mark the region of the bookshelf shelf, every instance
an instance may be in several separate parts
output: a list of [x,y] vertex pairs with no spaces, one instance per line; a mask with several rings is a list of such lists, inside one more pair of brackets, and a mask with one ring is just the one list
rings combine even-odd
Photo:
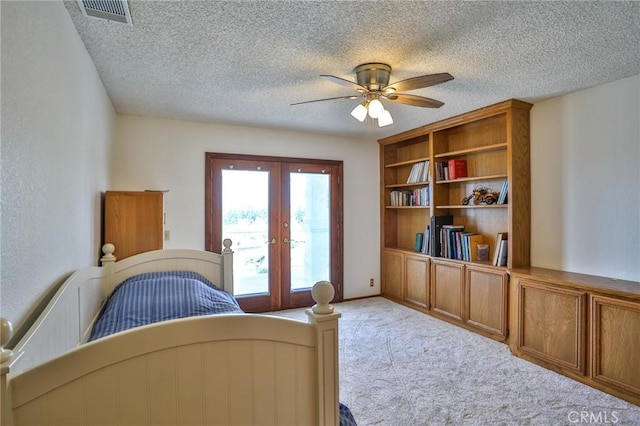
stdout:
[[494,175],[480,176],[467,177],[459,178],[451,180],[441,180],[434,182],[437,184],[444,184],[461,183],[466,182],[481,181],[501,179],[507,179],[509,175],[505,174],[498,174]]
[[505,150],[507,147],[507,143],[499,143],[497,144],[488,145],[475,148],[465,149],[455,151],[445,152],[440,154],[434,155],[434,159],[442,159],[452,157],[456,157],[492,151],[499,150]]
[[487,205],[481,204],[483,205],[447,205],[443,206],[439,205],[436,206],[437,209],[492,209],[507,208],[509,204],[500,204],[502,205],[495,204]]
[[416,182],[414,183],[405,183],[395,184],[385,185],[386,188],[396,188],[409,187],[413,187],[426,186],[430,184],[430,182]]
[[406,161],[403,161],[389,164],[385,165],[385,168],[395,168],[410,165],[414,165],[412,164],[423,162],[430,159],[429,157],[425,157],[421,158],[418,158]]
[[431,207],[429,206],[384,206],[388,209],[428,209]]

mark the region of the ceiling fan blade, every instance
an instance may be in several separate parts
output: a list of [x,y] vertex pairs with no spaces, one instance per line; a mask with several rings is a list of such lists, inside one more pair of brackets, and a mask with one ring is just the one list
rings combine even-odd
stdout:
[[331,82],[342,86],[343,87],[355,90],[361,90],[359,91],[365,90],[366,92],[366,88],[354,82],[336,76],[330,75],[321,75],[321,77]]
[[328,98],[312,100],[308,101],[299,102],[290,104],[291,106],[296,105],[311,103],[316,102],[326,101],[340,99],[356,99],[360,97],[356,95],[350,95],[348,96],[344,96]]
[[396,82],[385,87],[385,89],[389,88],[393,89],[397,92],[409,91],[427,87],[439,84],[453,79],[454,77],[447,73],[440,73],[434,74],[420,76],[407,79]]
[[383,97],[387,100],[404,104],[415,106],[431,108],[438,108],[445,104],[440,101],[433,99],[415,95],[405,94],[399,94],[393,93]]

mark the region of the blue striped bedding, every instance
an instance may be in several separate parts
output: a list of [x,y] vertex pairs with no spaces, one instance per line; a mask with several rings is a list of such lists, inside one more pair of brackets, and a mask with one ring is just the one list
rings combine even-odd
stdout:
[[[90,341],[132,328],[165,320],[194,316],[227,313],[243,313],[234,297],[218,288],[201,275],[190,271],[172,271],[170,272],[156,272],[141,274],[127,279],[117,286],[107,301],[91,333]],[[341,426],[357,426],[351,412],[348,407],[340,402],[339,409]]]
[[132,328],[165,320],[194,316],[227,313],[243,313],[234,297],[218,288],[200,274],[188,271],[174,271],[170,272],[156,272],[141,274],[127,279],[114,289],[92,331],[90,341]]

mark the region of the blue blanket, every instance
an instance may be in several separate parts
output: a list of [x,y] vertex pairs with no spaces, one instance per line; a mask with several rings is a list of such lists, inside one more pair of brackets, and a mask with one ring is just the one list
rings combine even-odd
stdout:
[[194,272],[186,271],[174,271],[170,272],[156,272],[137,275],[126,280],[115,288],[92,331],[90,341],[135,327],[177,318],[224,313],[243,313],[234,297],[218,288],[202,276]]
[[[172,319],[194,316],[227,313],[243,313],[234,297],[218,288],[200,274],[188,271],[174,271],[170,272],[156,272],[137,275],[126,280],[116,287],[104,307],[93,329],[89,340],[93,340],[135,327]],[[339,404],[340,426],[356,426],[356,422],[347,406]]]

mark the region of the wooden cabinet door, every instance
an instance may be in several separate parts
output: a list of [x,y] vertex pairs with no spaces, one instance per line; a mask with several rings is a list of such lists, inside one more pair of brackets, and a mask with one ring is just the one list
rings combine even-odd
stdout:
[[429,305],[429,269],[430,265],[429,258],[421,256],[417,256],[405,255],[405,285],[404,300],[409,303],[428,309]]
[[403,300],[404,264],[404,256],[401,252],[387,251],[383,251],[382,258],[382,272],[381,293],[385,296],[399,300]]
[[107,191],[105,198],[105,243],[112,243],[115,247],[114,255],[120,260],[139,253],[163,248],[163,193],[158,191],[133,192],[113,191]]
[[540,359],[581,374],[585,374],[585,361],[586,345],[585,341],[586,325],[586,293],[527,280],[518,280],[518,331],[517,346],[520,351]]
[[592,378],[597,381],[633,394],[640,398],[640,304],[599,296],[591,296],[591,322],[592,344],[591,360],[592,364]]
[[437,259],[432,259],[432,296],[431,294],[432,311],[438,313],[442,314],[457,320],[462,321],[463,306],[464,264],[445,261]]
[[467,324],[506,338],[507,332],[507,294],[508,276],[507,271],[481,267],[469,263],[466,267],[466,290],[465,297],[466,319]]

